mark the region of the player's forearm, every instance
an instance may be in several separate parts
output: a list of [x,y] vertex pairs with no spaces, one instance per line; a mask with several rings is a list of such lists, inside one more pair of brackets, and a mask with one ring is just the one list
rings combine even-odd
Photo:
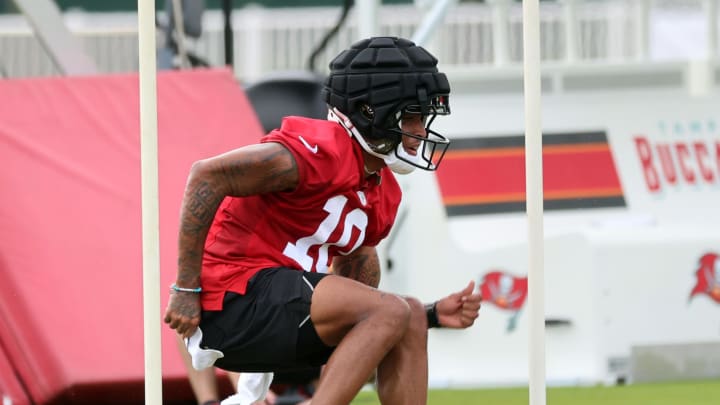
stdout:
[[192,288],[200,286],[200,272],[205,241],[216,211],[224,196],[203,172],[202,167],[196,163],[191,171],[186,188],[181,209],[179,238],[177,286]]
[[335,259],[333,265],[333,270],[335,274],[350,278],[376,288],[378,287],[380,279],[380,269],[379,260],[375,248],[362,247],[348,256],[342,256]]

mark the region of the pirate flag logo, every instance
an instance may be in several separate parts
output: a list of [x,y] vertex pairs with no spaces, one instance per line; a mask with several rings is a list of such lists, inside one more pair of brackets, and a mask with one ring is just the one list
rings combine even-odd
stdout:
[[707,253],[700,258],[699,263],[699,267],[695,272],[697,281],[690,294],[689,299],[690,301],[695,296],[701,294],[705,294],[718,303],[720,303],[720,262],[719,255],[715,253]]
[[511,311],[512,313],[507,326],[507,332],[515,330],[517,319],[527,296],[527,277],[516,277],[510,274],[500,271],[492,271],[484,275],[479,287],[482,295],[482,301],[490,303],[503,310]]

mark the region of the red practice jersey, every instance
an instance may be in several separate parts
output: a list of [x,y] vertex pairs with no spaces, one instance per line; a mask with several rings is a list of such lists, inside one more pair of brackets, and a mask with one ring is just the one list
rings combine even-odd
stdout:
[[221,310],[225,291],[231,291],[244,295],[249,279],[261,269],[276,267],[288,267],[306,271],[327,272],[333,256],[348,254],[360,246],[375,246],[388,234],[394,222],[401,196],[400,188],[392,172],[386,167],[373,176],[365,177],[362,150],[358,143],[349,136],[345,129],[335,122],[297,117],[286,117],[279,130],[272,131],[260,142],[276,142],[285,146],[295,157],[299,174],[299,183],[295,191],[272,193],[247,197],[226,197],[219,208],[207,238],[201,276],[203,310]]

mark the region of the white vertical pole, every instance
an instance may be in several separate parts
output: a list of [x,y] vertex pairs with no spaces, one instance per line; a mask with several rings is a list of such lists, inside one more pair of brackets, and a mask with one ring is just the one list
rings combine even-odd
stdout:
[[545,376],[544,275],[543,187],[542,158],[540,50],[539,7],[539,0],[523,0],[523,40],[525,138],[526,201],[527,205],[529,258],[528,269],[528,299],[530,323],[529,344],[529,397],[531,405],[544,405],[546,401]]
[[649,48],[650,26],[649,22],[650,6],[650,0],[638,0],[635,5],[635,21],[636,33],[635,31],[636,39],[636,58],[641,61],[646,60],[649,56]]
[[578,52],[577,45],[577,19],[576,0],[564,0],[564,19],[565,31],[566,57],[565,59],[567,63],[572,63],[576,61]]
[[718,7],[717,0],[704,0],[703,10],[705,9],[707,30],[707,57],[708,61],[714,61],[718,56]]
[[356,3],[357,14],[358,40],[380,35],[379,31],[378,12],[380,0],[358,0]]
[[157,150],[157,106],[156,71],[155,0],[138,0],[139,59],[140,127],[142,214],[144,336],[145,380],[145,404],[162,404],[162,384],[160,294],[159,254],[159,214]]
[[494,64],[497,66],[501,66],[506,65],[509,61],[508,35],[509,15],[509,0],[494,0],[488,3],[492,10],[492,25],[493,47],[493,54]]
[[235,70],[241,69],[242,82],[250,83],[260,78],[263,74],[265,54],[268,50],[263,47],[263,9],[253,7],[243,8],[241,15],[242,20],[239,26],[241,30],[243,45],[243,53],[241,62],[236,57]]

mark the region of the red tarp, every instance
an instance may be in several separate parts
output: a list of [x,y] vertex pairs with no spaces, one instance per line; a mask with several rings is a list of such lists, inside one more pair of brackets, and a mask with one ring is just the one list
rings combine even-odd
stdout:
[[[2,346],[0,346],[0,400],[4,405],[8,399],[12,405],[28,405],[30,404],[25,391],[16,374],[8,357],[4,351]],[[0,323],[3,328],[8,328],[4,323]]]
[[[0,188],[0,362],[7,360],[10,367],[0,367],[0,388],[14,395],[21,385],[28,399],[37,404],[60,403],[126,404],[143,401],[144,360],[143,337],[139,95],[137,75],[0,81]],[[158,77],[159,173],[162,309],[167,305],[167,288],[175,278],[176,242],[180,203],[191,162],[258,140],[263,131],[241,88],[228,70],[201,71],[160,73]],[[190,395],[173,332],[162,326],[164,397],[168,400]]]

